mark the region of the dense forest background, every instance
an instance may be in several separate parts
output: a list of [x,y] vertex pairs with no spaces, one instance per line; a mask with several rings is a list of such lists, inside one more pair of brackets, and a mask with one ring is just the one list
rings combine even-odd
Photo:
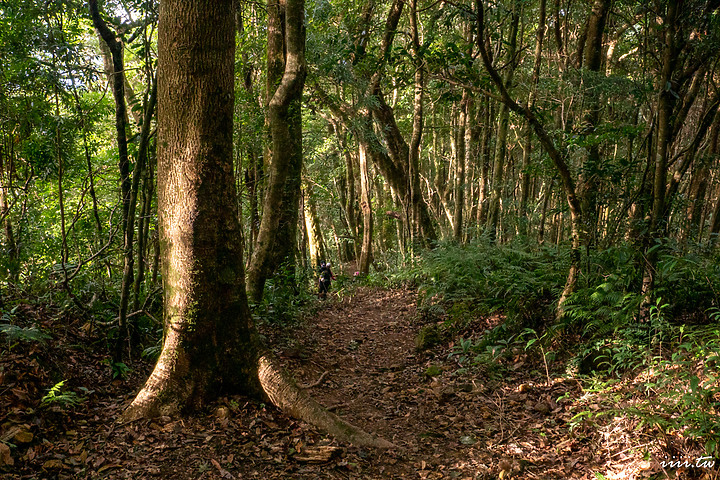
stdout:
[[[284,329],[302,312],[316,307],[317,267],[322,261],[333,261],[335,292],[351,291],[356,284],[389,287],[403,285],[417,291],[418,316],[425,324],[417,339],[420,350],[451,342],[456,353],[478,368],[521,347],[537,354],[548,382],[560,358],[581,374],[601,371],[610,379],[648,368],[655,372],[650,390],[663,393],[664,403],[643,402],[627,412],[667,433],[679,434],[712,456],[720,449],[717,413],[720,391],[715,368],[720,348],[718,333],[720,277],[717,242],[720,231],[720,1],[512,0],[494,2],[269,0],[265,2],[235,2],[235,30],[233,168],[246,288],[255,321]],[[156,360],[163,341],[163,272],[157,189],[157,66],[160,47],[182,58],[183,48],[158,46],[158,1],[136,0],[102,1],[0,1],[0,241],[0,330],[6,338],[5,354],[20,344],[47,341],[53,334],[23,312],[28,304],[51,311],[60,323],[75,321],[101,338],[93,346],[105,355],[109,378],[124,378],[136,363]],[[473,320],[500,313],[504,321],[477,339],[461,337]]]

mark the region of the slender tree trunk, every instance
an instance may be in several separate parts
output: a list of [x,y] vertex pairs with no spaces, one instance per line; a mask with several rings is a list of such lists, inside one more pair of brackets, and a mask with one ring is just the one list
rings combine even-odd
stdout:
[[491,129],[490,124],[492,116],[492,109],[490,99],[486,97],[483,120],[483,131],[480,149],[480,167],[481,171],[480,178],[478,205],[477,215],[476,219],[478,227],[485,224],[487,220],[488,202],[488,191],[490,171],[489,172],[490,158],[490,141]]
[[[422,222],[426,220],[422,217],[421,204],[424,204],[420,188],[420,151],[424,122],[424,113],[425,65],[420,46],[421,41],[418,29],[418,23],[417,0],[410,0],[411,51],[415,68],[413,108],[413,125],[408,154],[408,181],[409,190],[407,194],[411,202],[406,202],[406,222],[409,235],[411,248],[415,246],[417,235],[424,235],[427,228]],[[422,245],[427,243],[425,239],[418,243]],[[412,217],[408,218],[407,212],[412,212]]]
[[[123,274],[122,290],[123,294],[121,298],[129,297],[130,284],[134,283],[133,311],[137,311],[139,307],[139,298],[140,286],[144,272],[144,266],[142,260],[144,252],[144,236],[143,231],[145,224],[144,212],[146,204],[149,210],[149,202],[144,201],[138,224],[138,275],[133,279],[134,257],[132,245],[135,224],[135,212],[141,176],[152,181],[151,175],[147,175],[148,152],[152,120],[157,100],[157,86],[154,80],[145,110],[138,149],[138,156],[133,173],[130,195],[128,226],[129,235],[127,235],[130,247],[125,250],[125,270]],[[133,336],[137,333],[133,327]]]
[[19,273],[19,253],[12,222],[10,215],[10,207],[7,199],[8,197],[7,192],[10,190],[12,177],[9,166],[6,173],[5,150],[0,144],[0,217],[2,219],[5,236],[5,251],[7,256],[8,266],[8,273],[10,280],[17,281]]
[[361,274],[365,274],[369,273],[369,268],[372,261],[373,220],[370,193],[371,187],[369,177],[368,157],[365,146],[361,143],[359,149],[359,169],[361,189],[360,205],[363,216],[363,234],[360,258],[358,268]]
[[[532,151],[532,127],[528,124],[526,127],[521,173],[521,195],[519,208],[520,222],[520,230],[522,234],[527,235],[529,226],[528,211],[527,205],[530,197],[530,184],[531,176],[529,171],[530,167]],[[540,76],[540,70],[542,59],[542,48],[546,27],[546,0],[540,0],[538,16],[538,26],[536,34],[536,38],[533,69],[532,73],[528,103],[528,108],[533,109],[534,107],[537,95],[537,87]]]
[[[504,174],[507,150],[507,142],[510,107],[504,103],[500,107],[497,134],[497,140],[494,159],[491,195],[489,203],[488,222],[487,228],[489,236],[492,241],[496,240],[498,228],[500,223],[500,211],[505,178]],[[503,83],[508,90],[512,88],[519,21],[519,2],[515,1],[513,6],[506,59],[508,63]]]
[[465,177],[466,169],[466,151],[467,147],[465,139],[466,127],[468,121],[469,95],[467,91],[464,91],[458,114],[457,141],[457,146],[455,158],[455,208],[453,218],[453,236],[455,241],[459,243],[463,243],[463,210],[465,202],[465,189],[466,181]]
[[[586,82],[594,80],[590,79],[583,79],[582,91],[588,105],[584,115],[582,127],[582,134],[589,139],[589,144],[578,184],[579,194],[583,210],[584,228],[583,236],[589,247],[595,245],[597,236],[598,220],[598,172],[601,160],[599,143],[596,138],[597,127],[600,122],[600,112],[602,104],[598,90],[594,85],[587,86]],[[585,32],[585,40],[582,51],[582,61],[584,65],[584,70],[594,75],[600,74],[603,56],[603,35],[612,0],[596,0],[589,18]]]
[[[125,93],[123,48],[122,43],[118,41],[115,34],[110,30],[100,14],[97,0],[89,0],[88,5],[94,26],[111,51],[112,61],[112,90],[115,103],[115,118],[116,138],[118,149],[118,163],[120,174],[122,214],[122,227],[124,242],[124,256],[125,260],[121,293],[118,324],[119,328],[114,348],[113,358],[114,362],[122,362],[122,352],[128,332],[127,314],[130,286],[132,282],[132,253],[134,228],[128,228],[131,193],[131,187],[130,168],[127,145],[127,110],[125,100]],[[128,265],[128,258],[131,259]]]
[[303,210],[309,248],[310,262],[312,266],[316,266],[326,258],[327,254],[320,224],[317,215],[317,210],[312,188],[308,182],[304,188]]
[[664,43],[662,53],[662,69],[656,83],[658,93],[657,108],[658,123],[656,141],[657,145],[654,162],[653,189],[653,197],[649,231],[651,240],[645,256],[646,260],[642,284],[642,293],[644,300],[640,315],[642,319],[647,317],[655,282],[655,270],[659,252],[654,243],[662,238],[665,230],[665,197],[667,185],[667,167],[672,120],[673,103],[672,90],[667,87],[672,85],[673,74],[677,61],[675,32],[678,13],[678,5],[674,2],[669,2],[666,19],[667,25],[664,30]]
[[[256,303],[261,300],[266,279],[284,260],[293,264],[300,188],[300,176],[302,164],[301,100],[306,74],[305,55],[304,0],[288,0],[273,2],[269,5],[268,50],[268,118],[271,140],[271,159],[268,184],[264,199],[263,214],[255,247],[248,271],[247,286],[250,299]],[[282,77],[278,81],[272,72],[277,72],[279,62],[284,66]],[[284,34],[282,14],[284,14]]]
[[56,86],[55,89],[55,110],[57,124],[55,130],[55,151],[58,168],[58,199],[60,211],[61,237],[61,264],[64,273],[69,255],[67,241],[66,221],[64,195],[64,188],[63,184],[64,176],[64,162],[61,141],[60,123],[61,121],[59,99],[59,94]]
[[542,208],[540,216],[540,223],[538,229],[538,243],[543,245],[545,238],[545,228],[547,217],[547,213],[550,202],[552,195],[555,180],[555,176],[546,183],[546,189],[543,201]]
[[358,218],[356,210],[356,185],[355,162],[348,146],[345,133],[340,130],[340,125],[333,121],[332,126],[338,141],[338,147],[345,161],[345,191],[343,207],[350,232],[353,238],[354,258],[359,261],[361,251],[361,246],[358,229]]

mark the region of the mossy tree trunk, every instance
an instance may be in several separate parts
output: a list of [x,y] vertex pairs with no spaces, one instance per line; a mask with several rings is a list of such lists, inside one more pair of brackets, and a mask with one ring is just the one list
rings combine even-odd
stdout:
[[203,404],[221,392],[261,393],[257,369],[258,352],[243,287],[244,278],[232,158],[234,79],[234,16],[230,15],[233,0],[166,0],[161,3],[160,16],[158,74],[158,207],[164,290],[165,337],[162,353],[148,381],[123,416],[124,420],[174,413]]
[[267,77],[268,121],[270,136],[269,177],[263,205],[263,214],[255,247],[248,271],[247,286],[249,298],[255,303],[261,300],[266,280],[284,261],[294,266],[302,165],[302,142],[301,103],[306,74],[305,49],[304,0],[276,0],[268,4],[268,73]]

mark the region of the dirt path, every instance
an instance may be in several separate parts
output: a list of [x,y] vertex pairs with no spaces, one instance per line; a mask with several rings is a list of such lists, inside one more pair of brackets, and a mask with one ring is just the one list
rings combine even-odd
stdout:
[[412,325],[415,315],[414,296],[406,290],[382,291],[362,289],[353,296],[328,306],[309,324],[300,336],[306,359],[300,362],[295,358],[293,372],[306,383],[311,383],[327,371],[326,380],[311,393],[325,405],[343,416],[402,447],[413,446],[413,439],[407,437],[408,426],[417,419],[409,414],[410,408],[406,401],[399,401],[398,395],[405,390],[403,383],[416,374],[418,362],[414,341],[417,328]]
[[[300,380],[311,385],[326,371],[325,382],[311,390],[314,396],[348,420],[395,443],[401,449],[384,455],[380,454],[365,468],[363,478],[496,478],[502,471],[508,479],[512,474],[517,478],[582,478],[590,472],[579,471],[577,459],[566,472],[565,465],[550,448],[548,436],[528,436],[521,447],[516,443],[520,435],[533,428],[537,431],[543,427],[550,413],[563,414],[563,407],[555,402],[553,387],[537,387],[531,375],[520,368],[514,371],[512,383],[489,382],[480,372],[456,374],[461,365],[447,357],[447,345],[434,352],[420,353],[415,350],[415,339],[420,328],[415,315],[415,295],[412,291],[359,289],[355,294],[325,308],[296,337],[298,342],[288,358]],[[570,390],[569,385],[559,384],[554,390]],[[431,364],[436,371],[432,376],[427,374]]]

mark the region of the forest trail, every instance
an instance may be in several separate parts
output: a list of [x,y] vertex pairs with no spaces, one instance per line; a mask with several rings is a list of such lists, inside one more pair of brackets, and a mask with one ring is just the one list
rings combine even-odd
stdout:
[[[378,453],[357,478],[459,478],[467,479],[503,478],[595,478],[590,469],[595,458],[571,454],[574,442],[565,437],[553,442],[553,433],[563,437],[567,429],[557,428],[556,416],[571,416],[555,399],[578,388],[576,384],[558,383],[550,387],[544,386],[544,378],[531,378],[538,373],[520,360],[504,382],[490,381],[479,372],[462,372],[458,359],[449,357],[448,345],[440,346],[433,352],[417,352],[415,339],[421,326],[416,316],[415,293],[408,290],[384,290],[360,288],[353,295],[331,301],[297,334],[284,356],[301,383],[312,385],[321,377],[322,382],[311,389],[312,395],[329,408],[353,423],[398,445],[398,452]],[[551,426],[540,436],[548,419]]]
[[[91,345],[104,340],[85,328],[82,320],[30,308],[16,314],[20,321],[42,325],[46,331],[58,331],[62,324],[65,334],[44,342],[18,343],[0,358],[0,474],[3,479],[160,479],[164,480],[235,479],[283,480],[288,479],[595,479],[598,471],[610,479],[665,478],[647,476],[658,471],[627,446],[633,425],[602,426],[581,422],[570,428],[583,393],[577,380],[555,379],[548,386],[542,362],[515,351],[512,358],[498,357],[493,365],[469,366],[456,344],[446,342],[426,352],[416,351],[415,338],[422,325],[416,314],[416,293],[404,289],[386,290],[358,287],[350,295],[333,293],[314,315],[294,327],[281,327],[267,333],[285,365],[317,400],[350,422],[399,446],[393,450],[369,450],[341,444],[327,435],[270,407],[241,396],[226,397],[191,417],[164,418],[121,425],[112,423],[143,384],[151,365],[137,361],[125,381],[111,380],[102,355]],[[476,341],[489,324],[478,318],[460,335]],[[41,407],[39,399],[62,378],[58,397]]]
[[[467,368],[471,360],[463,358],[459,344],[446,343],[426,352],[417,352],[415,340],[423,324],[416,314],[416,293],[405,289],[385,290],[364,288],[355,289],[352,296],[334,297],[294,335],[283,356],[300,383],[312,385],[311,394],[322,403],[351,422],[398,445],[398,451],[378,452],[347,451],[348,456],[357,455],[364,460],[357,462],[358,471],[351,473],[325,471],[323,477],[370,479],[394,478],[447,479],[597,479],[596,472],[617,479],[647,478],[658,470],[627,448],[629,425],[615,425],[613,436],[581,422],[570,429],[582,391],[577,380],[553,378],[548,385],[543,364],[538,358],[529,358],[521,349],[508,361],[498,357],[496,365]],[[490,325],[491,321],[478,319],[470,324],[464,336],[477,340]]]

